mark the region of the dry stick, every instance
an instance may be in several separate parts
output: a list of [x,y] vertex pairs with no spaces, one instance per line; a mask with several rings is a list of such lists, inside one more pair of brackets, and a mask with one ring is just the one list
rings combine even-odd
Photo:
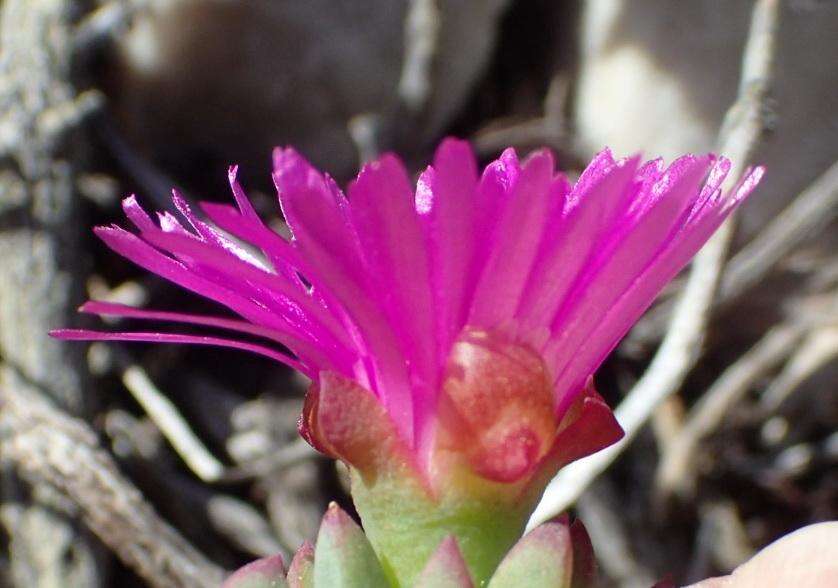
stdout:
[[268,520],[255,508],[244,500],[228,495],[219,494],[211,497],[207,502],[207,514],[214,529],[241,550],[256,557],[265,557],[280,554],[288,561],[289,552],[278,541]]
[[126,368],[122,374],[122,380],[125,386],[146,412],[190,470],[205,482],[213,482],[218,480],[224,472],[225,467],[206,447],[194,432],[175,406],[154,384],[140,366],[133,364]]
[[90,51],[102,45],[124,33],[133,17],[138,11],[147,8],[148,0],[113,0],[99,6],[83,18],[75,28],[75,37],[73,41],[73,48],[77,53]]
[[760,410],[765,413],[770,413],[776,411],[794,391],[799,385],[838,355],[838,327],[833,325],[820,328],[809,334],[794,354],[784,369],[762,395],[759,406]]
[[673,492],[686,496],[694,490],[694,477],[692,469],[694,455],[702,440],[711,434],[723,421],[726,414],[753,387],[754,383],[766,373],[791,356],[780,376],[774,381],[763,396],[761,406],[763,415],[775,409],[794,388],[838,353],[838,331],[835,321],[838,298],[832,293],[824,303],[830,306],[813,316],[811,311],[802,313],[770,331],[744,355],[727,369],[703,395],[690,412],[686,424],[675,438],[663,447],[663,453],[656,472],[656,498],[659,502]]
[[[757,283],[774,268],[777,263],[803,242],[810,239],[838,215],[838,162],[831,165],[823,174],[802,192],[764,229],[738,253],[729,262],[723,276],[715,306],[727,304],[736,299]],[[660,337],[672,310],[672,300],[660,304],[643,318],[631,336],[644,342]]]
[[[735,504],[731,501],[714,501],[700,505],[700,524],[696,539],[697,544],[695,549],[698,553],[696,559],[706,561],[708,556],[715,566],[721,569],[732,570],[752,557],[755,551],[749,540],[745,526]],[[706,577],[706,569],[697,570],[694,564],[693,571],[687,577]]]
[[232,467],[227,467],[215,457],[197,435],[175,406],[153,383],[144,369],[136,364],[129,364],[122,373],[123,384],[142,407],[188,468],[205,483],[241,481],[268,474],[274,471],[317,456],[317,452],[303,439],[299,439],[263,457]]
[[411,0],[405,22],[405,55],[398,87],[400,99],[412,114],[420,113],[426,106],[432,90],[433,62],[437,52],[441,23],[441,14],[436,0]]
[[[687,284],[677,304],[667,333],[648,369],[614,413],[625,430],[625,437],[619,442],[593,456],[574,463],[563,469],[551,482],[529,523],[531,528],[568,508],[599,474],[603,472],[627,447],[660,403],[679,388],[699,357],[701,344],[733,231],[733,224],[729,218],[695,258]],[[744,52],[738,98],[727,114],[720,135],[720,151],[731,158],[733,166],[723,188],[728,191],[740,176],[764,128],[763,109],[773,62],[779,6],[778,0],[760,0],[755,5],[748,38]]]
[[316,457],[318,453],[303,439],[299,439],[267,455],[233,467],[227,467],[217,459],[201,440],[175,406],[153,383],[144,369],[136,364],[129,364],[122,373],[123,384],[142,407],[188,468],[204,482],[237,482],[268,474],[279,469]]
[[701,441],[717,428],[731,407],[741,399],[758,379],[789,356],[804,333],[804,325],[799,321],[793,321],[773,328],[745,354],[723,372],[690,412],[685,425],[678,436],[666,445],[656,473],[656,490],[660,498],[674,491],[684,494],[691,491],[693,479],[690,474],[694,461],[694,454]]
[[652,586],[655,581],[655,576],[641,564],[635,558],[623,515],[619,510],[619,500],[612,488],[607,488],[603,493],[601,487],[580,497],[577,507],[580,519],[584,521],[585,527],[589,534],[596,554],[598,563],[609,578],[620,588],[635,588]]
[[95,433],[81,420],[74,418],[47,402],[39,391],[20,381],[5,382],[0,409],[0,457],[13,462],[21,473],[30,481],[55,487],[78,505],[85,523],[129,566],[153,586],[164,588],[217,588],[223,580],[224,571],[209,561],[167,524],[143,498],[139,491],[122,475],[110,455],[99,447]]
[[556,148],[567,145],[568,131],[563,114],[567,103],[570,86],[567,79],[557,74],[551,81],[544,102],[544,111],[542,115],[532,119],[512,122],[500,125],[496,122],[477,131],[471,140],[480,156],[488,156],[494,154],[508,146],[548,145]]
[[731,259],[720,286],[720,301],[724,302],[736,298],[758,282],[773,267],[776,262],[784,257],[803,241],[812,237],[820,228],[829,224],[838,214],[838,160],[807,188],[752,241]]
[[[79,124],[102,104],[101,93],[89,91],[78,94],[72,85],[72,19],[83,8],[78,0],[5,0],[0,3],[0,209],[0,402],[11,385],[10,374],[16,370],[41,386],[46,394],[67,410],[82,416],[95,404],[95,391],[87,387],[81,351],[47,338],[48,329],[67,324],[74,313],[74,303],[82,289],[80,268],[84,262],[79,240],[82,230],[77,218],[81,209],[74,188],[78,169],[85,164],[85,149],[79,149]],[[22,586],[103,585],[108,563],[95,541],[67,513],[66,502],[40,486],[29,487],[18,480],[7,463],[0,472],[0,519],[11,583]]]
[[298,439],[265,455],[226,469],[217,481],[222,482],[237,482],[269,475],[282,469],[307,460],[317,458],[320,454],[315,450],[303,439]]
[[816,301],[793,318],[774,328],[736,362],[726,369],[695,405],[687,418],[687,423],[673,439],[663,447],[663,453],[656,472],[656,498],[659,502],[673,492],[685,495],[693,491],[694,479],[692,468],[695,453],[701,441],[712,433],[721,424],[729,410],[750,390],[758,379],[790,356],[791,360],[766,393],[776,390],[778,395],[790,390],[838,352],[838,331],[835,321],[838,299],[834,293],[824,300]]

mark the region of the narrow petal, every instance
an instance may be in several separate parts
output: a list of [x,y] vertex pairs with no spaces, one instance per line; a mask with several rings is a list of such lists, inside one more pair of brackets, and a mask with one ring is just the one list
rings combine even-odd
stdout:
[[[379,303],[398,341],[404,357],[408,358],[408,366],[413,390],[388,388],[384,401],[400,428],[407,428],[406,423],[419,430],[423,428],[427,414],[432,410],[438,374],[434,337],[429,335],[434,329],[432,298],[429,283],[429,270],[425,244],[414,205],[414,198],[404,168],[394,156],[385,156],[365,167],[351,186],[348,193],[352,221],[361,242],[364,257],[379,295]],[[418,412],[414,415],[414,403],[419,403]]]
[[[228,233],[252,244],[262,250],[279,273],[287,277],[296,277],[297,272],[302,271],[306,265],[292,246],[281,236],[260,222],[256,222],[242,215],[232,206],[208,202],[200,202],[201,208],[210,220],[220,228]],[[285,272],[279,271],[279,267],[291,268]]]
[[[321,341],[328,345],[345,348],[349,343],[340,325],[328,311],[314,301],[307,293],[301,292],[282,278],[250,264],[210,245],[185,236],[159,231],[146,231],[141,235],[147,241],[186,260],[193,273],[202,274],[216,281],[236,284],[236,288],[245,290],[268,307],[275,309],[277,315],[302,332],[306,333],[315,341]],[[212,271],[208,274],[204,273],[207,269]]]
[[[550,190],[553,168],[552,156],[545,150],[532,155],[526,162],[492,238],[491,248],[476,289],[468,322],[473,326],[493,329],[513,317],[518,304],[537,251],[551,206],[564,200],[563,183],[554,184],[557,191]],[[560,211],[554,205],[555,215]]]
[[[564,371],[557,380],[556,389],[559,394],[577,389],[587,376],[594,371],[653,301],[662,288],[686,265],[732,211],[731,202],[739,204],[755,186],[762,172],[758,169],[746,176],[742,183],[743,189],[737,189],[725,199],[715,199],[715,204],[706,204],[700,214],[693,215],[688,225],[680,229],[677,236],[670,238],[667,244],[602,316],[595,326],[589,330],[586,340],[576,351]],[[566,396],[563,404],[568,403],[570,395]]]
[[474,223],[476,201],[477,171],[475,156],[467,142],[449,139],[441,144],[436,153],[433,168],[429,168],[420,178],[416,193],[416,208],[419,213],[428,250],[431,272],[430,276],[436,325],[435,331],[438,344],[438,364],[444,363],[451,345],[464,325],[467,311],[466,297],[470,266],[474,255]]
[[[116,227],[99,227],[94,231],[111,249],[140,266],[161,276],[185,288],[225,305],[251,322],[282,331],[288,330],[288,323],[280,317],[238,293],[215,282],[194,274],[188,267],[155,249],[135,235]],[[334,367],[345,373],[345,368]],[[291,349],[296,353],[301,353],[296,349]]]
[[[376,291],[371,285],[367,264],[361,253],[358,235],[348,217],[347,204],[331,183],[315,172],[307,162],[291,149],[276,151],[274,155],[274,178],[283,212],[294,236],[294,245],[317,271],[316,278],[345,309],[356,327],[359,339],[357,343],[362,361],[367,367],[368,381],[363,383],[381,398],[390,390],[399,390],[403,396],[409,393],[410,386],[405,366],[406,362],[396,338],[377,303],[384,294]],[[407,439],[412,439],[412,412],[402,413],[400,429]]]
[[[266,226],[255,210],[238,181],[238,166],[231,166],[228,171],[228,180],[238,208],[237,220],[226,227],[222,220],[233,220],[233,216],[228,215],[219,222],[208,213],[208,217],[220,227],[239,237],[260,247],[267,256],[278,273],[300,288],[305,289],[305,285],[301,281],[297,272],[300,268],[298,256],[289,260],[289,251],[290,247],[284,239]],[[223,206],[211,203],[199,203],[206,214],[210,208]]]
[[568,295],[568,301],[558,313],[552,325],[553,338],[545,353],[548,363],[560,374],[567,363],[573,361],[577,347],[590,338],[592,320],[603,315],[659,252],[687,207],[699,194],[699,184],[706,175],[710,162],[709,157],[685,159],[674,163],[663,176],[646,190],[642,183],[634,198],[655,200],[650,204],[634,209],[635,219],[630,215],[617,220],[613,225],[612,233],[606,236],[588,262],[586,272]]
[[50,332],[50,336],[60,339],[67,340],[96,341],[114,341],[189,344],[232,348],[261,355],[277,361],[297,370],[311,378],[317,376],[310,369],[295,359],[288,355],[261,345],[228,339],[208,336],[199,336],[153,332],[103,332],[91,330],[71,329],[58,329]]
[[151,218],[139,204],[135,195],[133,194],[122,200],[122,207],[124,212],[130,221],[140,230],[144,230],[150,228],[156,228]]
[[466,298],[469,303],[469,312],[471,307],[470,303],[484,268],[494,247],[499,220],[510,203],[512,193],[520,175],[521,169],[515,149],[507,148],[499,158],[486,166],[477,185],[474,227],[474,252],[466,286]]
[[173,190],[173,202],[178,211],[185,217],[193,228],[198,234],[202,240],[233,255],[242,261],[268,271],[264,263],[242,247],[201,220],[193,213],[190,206],[177,190]]
[[80,312],[105,316],[113,316],[143,320],[151,320],[214,327],[231,331],[267,338],[295,350],[301,350],[300,355],[317,359],[315,365],[322,369],[330,365],[333,370],[339,363],[327,359],[320,350],[303,341],[291,330],[282,331],[257,325],[244,321],[220,317],[162,311],[140,309],[120,304],[102,301],[88,301],[79,308]]

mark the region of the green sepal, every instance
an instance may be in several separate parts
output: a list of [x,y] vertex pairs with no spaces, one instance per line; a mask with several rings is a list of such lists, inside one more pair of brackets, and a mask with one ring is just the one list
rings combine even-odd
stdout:
[[332,502],[323,518],[316,543],[313,570],[314,586],[325,588],[388,588],[388,583],[373,549],[360,527],[344,512],[336,504]]

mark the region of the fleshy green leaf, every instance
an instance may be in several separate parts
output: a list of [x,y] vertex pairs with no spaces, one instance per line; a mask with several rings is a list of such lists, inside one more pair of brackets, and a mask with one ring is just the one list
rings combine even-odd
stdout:
[[514,546],[503,560],[489,583],[488,588],[516,588],[524,586],[531,588],[570,588],[573,561],[573,552],[570,533],[567,525],[560,522],[548,522],[538,527],[526,535]]
[[222,588],[287,588],[285,567],[281,555],[276,555],[257,560],[239,569],[226,580]]
[[315,553],[313,573],[315,586],[326,588],[389,588],[384,573],[370,544],[360,527],[344,512],[336,504],[332,502],[323,518],[318,535]]
[[452,536],[448,536],[440,544],[420,574],[414,588],[473,588],[473,583],[469,571],[458,546],[456,539]]
[[313,588],[314,584],[314,558],[315,552],[314,547],[310,542],[305,541],[295,554],[290,565],[287,576],[287,580],[289,588]]

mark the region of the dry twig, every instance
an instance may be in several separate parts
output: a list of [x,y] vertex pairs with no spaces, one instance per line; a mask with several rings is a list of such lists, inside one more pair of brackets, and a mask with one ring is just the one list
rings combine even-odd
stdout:
[[780,374],[765,391],[761,398],[759,406],[762,413],[770,413],[776,411],[796,389],[799,385],[829,362],[838,357],[838,327],[833,323],[812,331],[795,351],[793,356]]
[[828,226],[838,213],[838,162],[836,162],[806,189],[755,238],[731,259],[720,286],[719,300],[721,304],[727,303],[741,295],[757,283],[784,257],[803,241],[810,239],[823,227]]
[[207,513],[214,528],[222,535],[226,537],[240,549],[256,557],[265,557],[280,554],[286,559],[290,554],[277,540],[269,523],[263,515],[247,502],[231,496],[219,494],[211,497],[207,502]]
[[804,326],[797,320],[773,328],[763,338],[738,360],[725,370],[719,378],[704,394],[688,415],[686,423],[677,436],[665,447],[656,472],[656,491],[661,498],[674,491],[683,494],[690,492],[693,486],[694,454],[701,441],[719,426],[728,412],[751,388],[756,381],[791,354],[795,345],[804,334]]
[[304,461],[318,457],[318,453],[304,439],[298,439],[265,455],[229,468],[220,476],[219,481],[228,482],[235,482],[258,477],[264,477],[272,474],[282,469]]
[[436,0],[411,0],[405,22],[405,46],[404,59],[398,91],[401,100],[411,114],[420,113],[426,106],[432,90],[433,61],[438,49],[438,41],[441,24],[441,14]]
[[86,524],[131,567],[153,586],[177,588],[213,588],[220,586],[225,572],[210,562],[165,522],[143,498],[137,489],[121,474],[109,454],[99,447],[95,433],[83,422],[50,405],[37,390],[22,380],[4,381],[2,400],[0,448],[3,459],[11,461],[25,477],[33,483],[46,484],[59,490],[77,505]]
[[504,123],[495,122],[487,127],[478,130],[471,139],[478,154],[482,156],[492,155],[509,146],[549,146],[558,151],[566,150],[569,136],[564,114],[570,88],[569,80],[557,74],[551,81],[544,102],[544,114],[536,118],[522,121],[512,121]]
[[225,467],[206,447],[194,432],[175,406],[154,384],[140,366],[132,363],[122,372],[122,380],[126,388],[143,408],[190,470],[205,482],[214,482],[222,476]]
[[655,575],[638,561],[632,551],[633,546],[629,537],[625,519],[613,505],[619,504],[620,500],[609,486],[599,485],[590,492],[581,497],[577,505],[579,516],[583,521],[592,541],[597,560],[606,574],[619,588],[643,588],[653,585],[655,581]]
[[[77,94],[71,83],[72,18],[80,12],[82,3],[71,0],[6,0],[0,6],[0,216],[0,399],[8,394],[15,369],[40,386],[53,401],[75,414],[87,413],[94,396],[85,385],[81,353],[46,337],[48,329],[68,324],[81,288],[79,267],[83,260],[77,240],[81,232],[74,188],[75,176],[86,152],[77,145],[79,124],[101,104],[101,95],[93,91]],[[69,509],[41,486],[29,487],[17,481],[12,470],[0,473],[4,534],[8,538],[10,570],[14,583],[29,586],[100,586],[107,560],[98,556],[99,549],[68,515]]]
[[[566,509],[628,446],[660,403],[679,388],[699,357],[700,347],[733,232],[733,225],[730,218],[695,258],[687,285],[678,301],[666,335],[646,372],[614,412],[626,433],[621,441],[595,455],[564,468],[550,484],[530,521],[531,527]],[[764,127],[763,112],[772,66],[779,8],[779,0],[760,0],[755,5],[749,34],[744,53],[738,99],[727,113],[720,135],[720,152],[730,157],[734,164],[723,189],[728,189],[740,177]]]

